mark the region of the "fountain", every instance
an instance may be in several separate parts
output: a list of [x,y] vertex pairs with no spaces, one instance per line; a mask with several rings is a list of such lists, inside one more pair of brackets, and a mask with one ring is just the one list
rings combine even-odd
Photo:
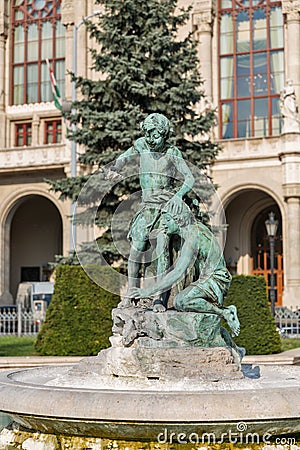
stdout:
[[[13,425],[0,433],[0,450],[26,449],[33,450],[84,449],[148,449],[203,448],[211,444],[220,449],[237,444],[242,448],[274,446],[296,442],[290,435],[300,432],[300,368],[279,366],[248,366],[242,364],[244,349],[238,347],[231,338],[239,334],[240,326],[236,308],[232,305],[225,307],[223,303],[231,281],[219,244],[211,231],[182,199],[192,188],[195,179],[178,150],[167,142],[170,129],[169,121],[159,113],[148,116],[142,126],[144,136],[136,141],[133,147],[123,154],[106,174],[106,178],[115,178],[123,166],[138,152],[143,203],[131,223],[129,234],[130,250],[128,273],[128,288],[119,305],[112,312],[113,324],[110,348],[101,351],[97,357],[84,358],[77,366],[47,367],[6,372],[0,375],[0,409],[13,419]],[[141,288],[139,276],[147,241],[154,241],[148,266],[154,275],[146,278]],[[183,175],[183,182],[177,191],[170,183],[174,167]],[[221,326],[221,318],[227,323],[227,329]]]

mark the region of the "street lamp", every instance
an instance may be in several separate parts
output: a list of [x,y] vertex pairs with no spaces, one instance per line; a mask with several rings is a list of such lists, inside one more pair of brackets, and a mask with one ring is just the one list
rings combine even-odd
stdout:
[[[77,68],[77,34],[78,30],[85,21],[95,16],[103,14],[101,11],[95,11],[95,12],[86,16],[80,20],[78,24],[74,24],[73,31],[73,49],[72,66],[72,70],[74,78],[72,82],[72,103],[76,102],[77,98],[76,86]],[[76,207],[76,203],[72,201],[71,206],[71,218],[70,241],[70,252],[74,251],[76,247],[76,226],[73,221],[73,219]],[[72,140],[71,147],[71,176],[76,178],[77,172],[77,144],[75,140]],[[76,124],[72,122],[72,132],[75,133],[76,131]],[[72,115],[76,115],[76,110],[74,107],[72,110]]]
[[271,310],[273,317],[275,314],[275,278],[274,274],[275,254],[274,250],[275,244],[275,237],[277,232],[278,224],[278,220],[275,219],[275,215],[272,211],[269,214],[269,219],[266,220],[265,223],[270,244],[270,273],[271,271],[270,280],[270,292]]

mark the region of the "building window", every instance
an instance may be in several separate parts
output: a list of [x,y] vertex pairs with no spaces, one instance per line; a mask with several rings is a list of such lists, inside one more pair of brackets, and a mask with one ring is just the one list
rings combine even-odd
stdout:
[[30,146],[32,142],[32,128],[31,123],[24,123],[20,124],[16,124],[15,127],[15,146],[19,147],[22,146]]
[[220,114],[220,137],[224,139],[235,138],[270,136],[281,133],[281,116],[279,106],[280,89],[284,86],[283,19],[280,1],[268,0],[219,0],[219,46]]
[[51,101],[53,100],[46,61],[47,58],[51,62],[59,87],[62,96],[64,92],[65,52],[64,28],[61,22],[60,5],[62,0],[12,0],[12,49],[11,56],[12,60],[11,87],[11,104],[33,103]]
[[62,138],[62,124],[61,120],[51,120],[53,121],[49,121],[45,122],[45,138],[44,143],[47,144],[51,144],[60,143]]

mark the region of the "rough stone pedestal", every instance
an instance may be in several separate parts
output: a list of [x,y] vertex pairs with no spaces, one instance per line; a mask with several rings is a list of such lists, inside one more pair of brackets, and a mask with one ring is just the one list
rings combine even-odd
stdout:
[[[190,312],[181,312],[171,309],[161,313],[154,312],[149,309],[141,309],[130,307],[128,308],[117,308],[112,311],[113,323],[113,332],[115,336],[121,336],[123,346],[128,347],[133,345],[137,345],[145,347],[173,347],[177,346],[200,347],[219,347],[236,346],[225,329],[220,326],[221,318],[215,314]],[[149,338],[147,342],[136,344],[141,342],[140,338],[145,336]]]
[[221,318],[215,314],[188,312],[179,312],[171,309],[161,313],[157,313],[150,309],[143,309],[131,307],[113,309],[113,330],[114,336],[110,337],[112,348],[100,352],[98,356],[93,360],[94,370],[99,374],[123,377],[154,378],[168,380],[184,378],[208,380],[235,379],[242,378],[241,365],[243,350],[237,347],[226,330],[220,326]]
[[221,347],[213,348],[187,347],[148,348],[139,346],[134,348],[114,347],[101,351],[97,357],[91,358],[77,366],[77,370],[90,371],[98,374],[119,377],[156,379],[165,380],[179,380],[185,378],[192,380],[215,381],[227,379],[237,379],[244,378],[239,365],[235,363],[234,358],[229,349]]

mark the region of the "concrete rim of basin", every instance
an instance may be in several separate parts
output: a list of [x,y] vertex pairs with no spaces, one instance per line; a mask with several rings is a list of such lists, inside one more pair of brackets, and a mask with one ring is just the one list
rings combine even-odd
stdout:
[[213,430],[218,436],[229,430],[236,431],[242,421],[248,430],[261,434],[266,433],[281,434],[300,433],[300,367],[292,366],[261,366],[261,375],[259,379],[249,379],[225,381],[220,385],[213,383],[205,387],[205,383],[199,384],[198,388],[192,389],[189,383],[179,385],[167,390],[160,390],[160,382],[153,380],[154,389],[140,388],[137,380],[131,380],[133,386],[129,389],[121,388],[113,389],[107,386],[95,387],[95,380],[89,384],[87,379],[84,386],[82,380],[71,379],[69,386],[51,386],[51,380],[56,380],[59,376],[63,377],[70,371],[70,366],[50,367],[37,368],[0,373],[0,410],[8,414],[21,426],[43,432],[105,437],[123,438],[129,434],[137,439],[155,437],[167,427],[168,431],[182,429],[186,432],[206,433]]

